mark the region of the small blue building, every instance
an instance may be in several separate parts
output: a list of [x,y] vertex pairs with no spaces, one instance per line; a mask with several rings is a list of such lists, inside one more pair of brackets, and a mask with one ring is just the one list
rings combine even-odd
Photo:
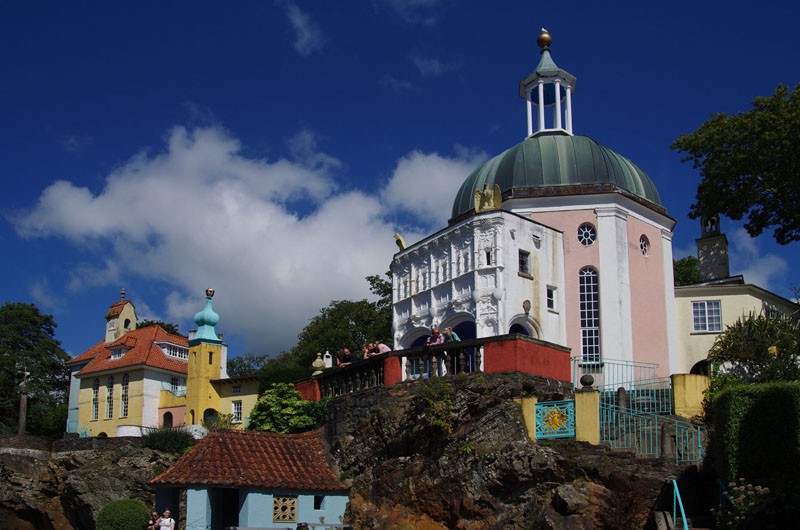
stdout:
[[149,482],[157,488],[157,506],[161,509],[170,506],[176,512],[179,490],[186,489],[186,530],[222,530],[229,527],[269,529],[294,529],[305,523],[310,528],[341,527],[348,500],[348,489],[331,470],[320,431],[297,434],[278,434],[248,431],[220,430],[211,433],[166,471]]

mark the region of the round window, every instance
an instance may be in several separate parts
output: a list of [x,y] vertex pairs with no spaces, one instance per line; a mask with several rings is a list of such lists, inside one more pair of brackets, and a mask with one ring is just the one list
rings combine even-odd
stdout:
[[643,255],[646,256],[649,254],[650,244],[649,239],[644,235],[643,234],[640,238],[639,245],[640,243],[640,249]]
[[589,223],[585,223],[580,225],[577,231],[577,236],[579,241],[582,245],[587,246],[592,245],[595,241],[597,236],[595,227]]

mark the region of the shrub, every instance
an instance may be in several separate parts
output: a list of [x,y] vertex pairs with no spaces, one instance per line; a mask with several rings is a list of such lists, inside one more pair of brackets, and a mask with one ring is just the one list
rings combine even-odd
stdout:
[[723,493],[723,502],[718,510],[713,510],[717,529],[724,530],[737,530],[742,529],[757,516],[758,509],[763,505],[770,492],[768,488],[764,488],[747,483],[744,479],[739,479],[738,483],[732,482],[728,484],[728,490]]
[[177,428],[163,428],[151,430],[142,436],[142,440],[145,447],[155,450],[172,453],[183,453],[194,444],[195,441],[191,433],[183,429]]
[[140,530],[146,527],[150,514],[150,510],[143,502],[136,500],[121,499],[112,501],[108,503],[102,508],[97,517],[96,524],[96,530]]
[[[742,478],[750,482],[767,486],[774,491],[792,491],[797,489],[796,471],[800,465],[800,382],[736,386],[723,391],[715,401],[713,407],[714,428],[713,447],[720,475],[728,482]],[[769,436],[768,450],[765,450],[765,433]]]
[[328,400],[324,399],[318,402],[306,401],[293,385],[284,383],[275,383],[261,395],[252,410],[250,416],[249,430],[264,431],[276,433],[298,433],[316,429],[321,423],[327,409]]

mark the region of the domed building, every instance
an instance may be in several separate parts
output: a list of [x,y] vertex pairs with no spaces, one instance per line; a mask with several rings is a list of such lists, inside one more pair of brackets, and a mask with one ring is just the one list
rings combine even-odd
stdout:
[[672,262],[672,230],[676,221],[667,214],[652,179],[632,161],[591,138],[573,134],[572,100],[576,78],[556,65],[550,54],[551,35],[544,31],[538,40],[542,58],[534,71],[520,82],[520,95],[526,104],[527,138],[477,167],[456,191],[448,227],[397,253],[393,260],[395,348],[408,348],[424,342],[432,326],[453,328],[462,340],[517,333],[570,348],[572,356],[592,365],[607,359],[657,364],[659,377],[674,373],[677,363]]

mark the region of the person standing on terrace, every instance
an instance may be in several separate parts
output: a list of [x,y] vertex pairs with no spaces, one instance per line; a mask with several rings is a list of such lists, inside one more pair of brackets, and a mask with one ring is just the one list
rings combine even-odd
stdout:
[[425,345],[428,346],[436,345],[444,343],[444,336],[440,334],[439,328],[435,326],[431,328],[431,335],[426,341]]

